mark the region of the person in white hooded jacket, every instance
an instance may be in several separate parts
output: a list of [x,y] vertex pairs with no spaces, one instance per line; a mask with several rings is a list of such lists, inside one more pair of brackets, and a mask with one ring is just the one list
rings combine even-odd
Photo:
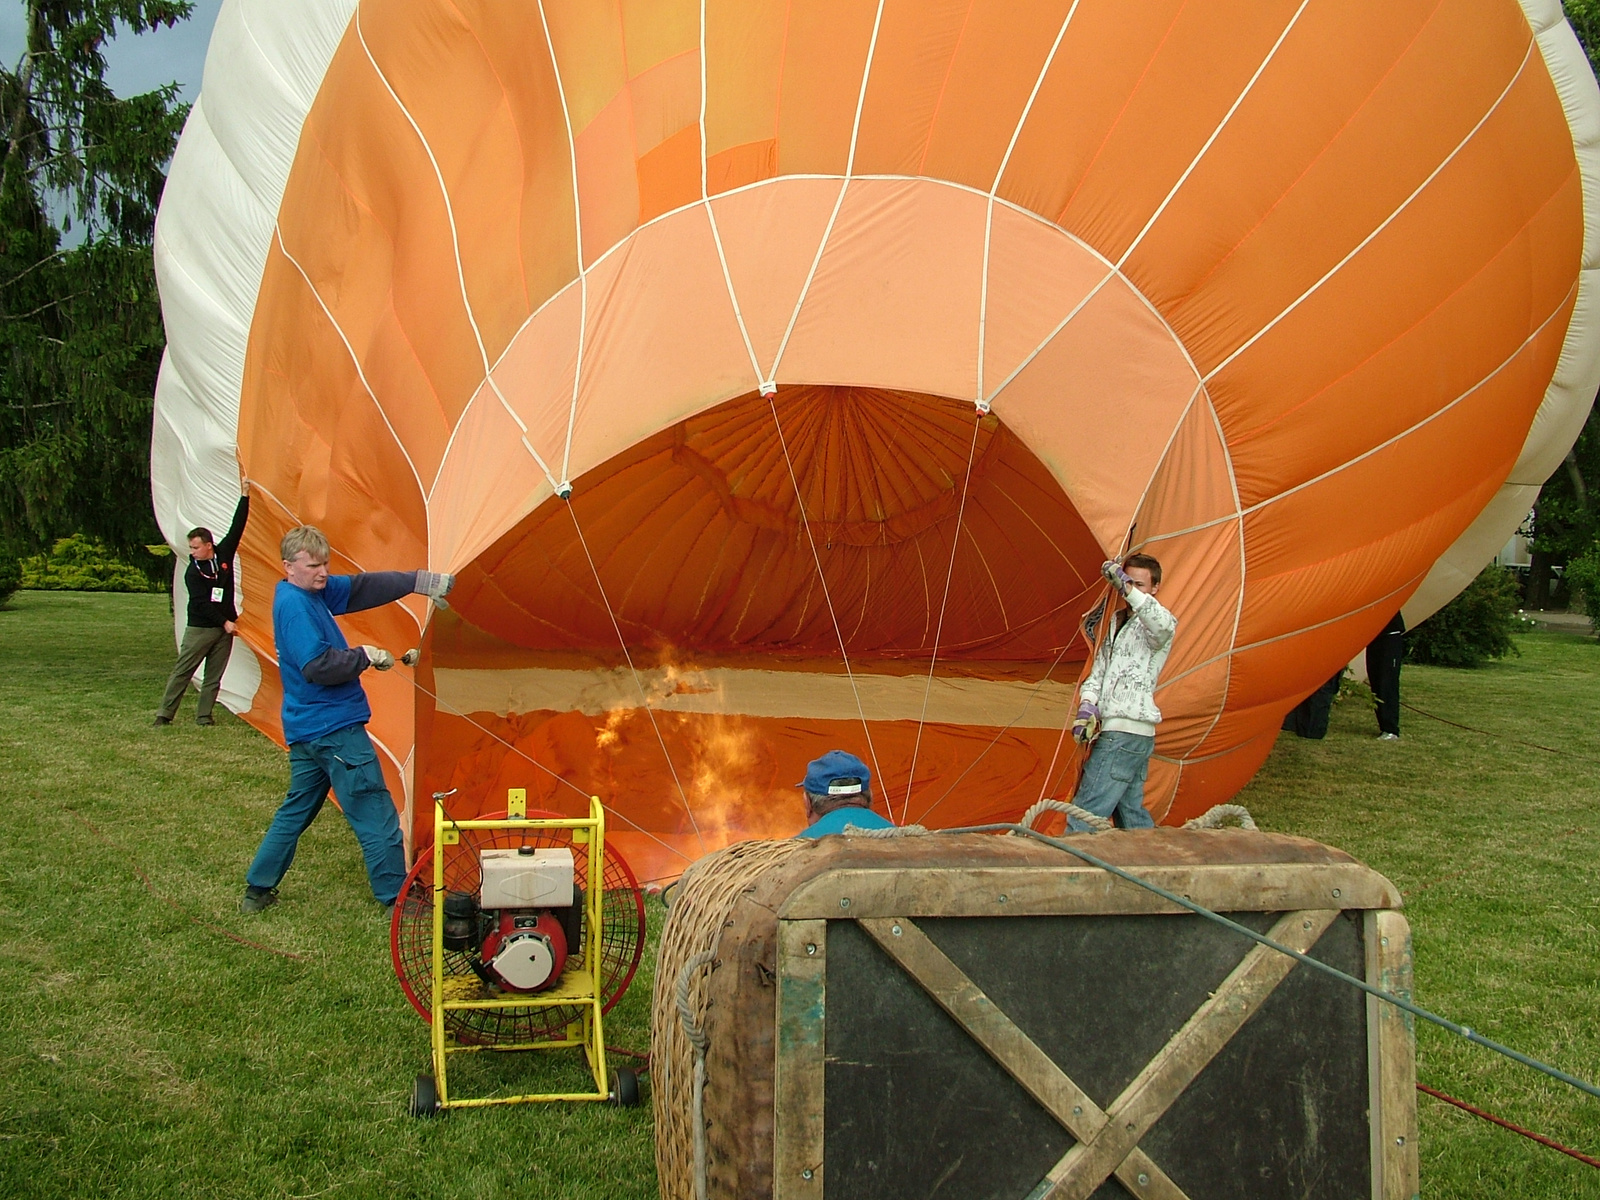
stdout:
[[[1144,786],[1160,713],[1153,696],[1175,634],[1177,618],[1156,599],[1162,576],[1160,561],[1146,554],[1133,554],[1121,562],[1106,562],[1102,571],[1129,606],[1114,613],[1099,646],[1089,674],[1080,690],[1080,706],[1071,730],[1076,741],[1092,746],[1073,800],[1080,807],[1127,829],[1150,828],[1154,823],[1143,803]],[[1079,832],[1089,829],[1082,821],[1071,817],[1069,827]]]

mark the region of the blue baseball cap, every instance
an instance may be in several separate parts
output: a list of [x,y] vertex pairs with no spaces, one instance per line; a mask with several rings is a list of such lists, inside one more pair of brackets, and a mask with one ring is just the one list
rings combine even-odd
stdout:
[[870,786],[871,773],[866,764],[857,756],[841,750],[832,750],[809,763],[805,779],[797,786],[815,796],[841,796],[864,795]]

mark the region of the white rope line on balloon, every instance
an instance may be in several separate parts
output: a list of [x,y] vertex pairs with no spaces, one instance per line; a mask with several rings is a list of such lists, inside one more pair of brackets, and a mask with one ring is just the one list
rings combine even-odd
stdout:
[[345,348],[362,388],[371,400],[412,473],[420,494],[427,495],[419,473],[406,447],[394,427],[365,374],[362,364],[349,339],[297,258],[287,249],[282,237],[281,226],[275,223],[273,231],[279,250],[300,276],[315,300],[320,310]]
[[1473,139],[1499,108],[1522,75],[1530,59],[1535,44],[1531,39],[1522,60],[1513,76],[1490,107],[1465,136],[1394,211],[1321,277],[1276,316],[1208,372],[1205,377],[1208,382],[1294,311],[1396,220]]
[[1123,267],[1208,152],[1254,87],[1283,44],[1309,4],[1309,0],[1303,0],[1265,57],[1215,129],[1130,245],[1119,258],[1117,264],[1119,269]]
[[[909,806],[914,785],[915,773],[935,671],[955,562],[959,548],[965,508],[970,488],[970,482],[979,431],[983,417],[981,412],[974,415],[972,438],[961,490],[956,522],[952,538],[951,551],[936,624],[930,662],[911,760],[905,800],[902,810],[902,825],[909,819]],[[888,790],[885,782],[886,806]]]
[[484,381],[520,430],[522,443],[554,487],[558,485],[548,466],[528,438],[529,428],[504,395],[495,376],[467,289],[460,249],[459,234],[449,190],[436,157],[426,136],[376,60],[364,36],[361,23],[361,7],[358,2],[355,12],[354,27],[367,59],[389,95],[415,134],[430,162],[444,204],[451,237],[459,289],[465,314],[472,330],[484,371]]
[[712,206],[707,198],[704,204],[717,256],[734,316],[758,386],[763,383],[760,367],[736,293],[727,260],[716,217]]
[[[824,598],[838,641],[844,666],[863,728],[876,777],[887,786],[872,739],[870,727],[864,712],[858,685],[851,666],[846,645],[806,511],[806,507],[773,396],[767,395],[768,401],[795,496],[802,524],[812,556],[817,578],[821,584]],[[886,808],[889,800],[885,790]]]
[[[1200,378],[1186,347],[1161,312],[1131,279],[1117,270],[1116,265],[1083,239],[1036,212],[1012,201],[996,196],[996,204],[1066,240],[1098,262],[1124,285],[1168,335]],[[981,188],[948,179],[880,173],[852,175],[857,182],[912,183],[950,189],[986,199],[987,193]],[[842,182],[846,176],[826,173],[793,173],[765,178],[725,190],[717,196],[721,199],[760,189],[800,182]],[[591,273],[604,262],[630,245],[639,232],[683,214],[702,205],[698,198],[643,222],[596,257],[586,270]],[[491,369],[497,369],[518,339],[545,310],[566,295],[569,289],[581,283],[575,277],[542,301],[524,321],[496,358]]]
[[[1025,370],[1101,290],[1113,277],[1127,280],[1122,269],[1237,112],[1281,47],[1307,7],[1309,0],[1303,0],[1247,83],[1199,150],[1138,233],[1114,263],[1097,254],[1110,268],[1091,290],[1068,314],[1003,381],[986,399],[989,404]],[[1177,344],[1187,353],[1187,347],[1162,317],[1162,321]],[[1129,282],[1129,286],[1143,298],[1143,292]]]
[[[579,397],[587,329],[588,292],[587,287],[587,270],[584,260],[580,197],[576,161],[575,138],[563,80],[545,10],[543,0],[538,0],[539,13],[563,116],[569,154],[575,234],[575,255],[580,298],[578,341],[572,391],[563,453],[560,483],[552,480],[559,493],[570,480],[570,458],[575,426],[576,407]],[[514,335],[508,347],[517,340]]]
[[699,0],[699,58],[700,102],[698,120],[700,147],[700,190],[716,252],[735,320],[749,358],[753,374],[758,387],[764,382],[759,362],[752,343],[731,275],[715,212],[710,202],[708,188],[708,150],[706,128],[707,96],[707,23],[706,0]]
[[1232,647],[1228,651],[1211,656],[1177,673],[1169,679],[1163,679],[1154,690],[1159,693],[1179,681],[1224,659],[1303,635],[1348,620],[1369,610],[1385,605],[1420,581],[1423,575],[1417,575],[1384,594],[1333,617],[1246,644]]
[[640,695],[643,707],[653,729],[679,794],[682,805],[702,852],[706,852],[705,842],[660,728],[655,713],[634,662],[614,610],[611,605],[574,507],[569,498],[565,504],[596,583],[599,594],[618,639],[630,672]]
[[1073,1],[1059,29],[1016,123],[986,199],[985,224],[980,286],[976,373],[976,401],[982,409],[988,405],[984,392],[987,308],[989,288],[991,244],[995,198],[1023,129],[1046,77],[1054,63],[1057,53],[1081,0]]
[[762,388],[764,393],[775,384],[777,373],[834,227],[853,176],[861,119],[875,54],[885,0],[878,0],[867,55],[859,88],[845,170],[832,210],[775,355],[772,367]]
[[[1236,645],[1242,619],[1247,575],[1247,549],[1245,535],[1245,524],[1241,511],[1240,499],[1231,451],[1214,404],[1207,393],[1206,405],[1225,457],[1232,494],[1232,500],[1237,518],[1235,531],[1237,542],[1239,581],[1235,602],[1235,610],[1228,642],[1230,650]],[[1234,659],[1231,653],[1226,661],[1226,668],[1221,695],[1209,724],[1197,744],[1202,744],[1218,724],[1230,697]]]
[[934,802],[922,811],[916,820],[916,824],[925,824],[931,813],[940,806],[1010,730],[1025,717],[1034,700],[1050,680],[1050,676],[1063,659],[1075,640],[1075,636],[1063,645],[1050,666],[1029,692],[1022,708],[1014,718],[1001,728],[980,752]]
[[[279,508],[297,525],[307,524],[294,510],[266,486],[253,478],[246,479],[253,493],[258,491]],[[403,597],[399,607],[418,625],[419,635],[426,625],[426,619],[421,619],[403,602],[411,597]],[[330,548],[330,553],[338,556],[351,564],[358,573],[365,573],[366,569],[347,554]],[[277,665],[277,657],[269,655],[274,664]]]
[[1421,430],[1463,403],[1517,361],[1563,311],[1578,286],[1575,282],[1569,288],[1561,303],[1502,361],[1470,387],[1441,407],[1381,443],[1302,482],[1240,509],[1239,513],[1216,518],[1171,532],[1155,534],[1144,539],[1144,545],[1181,537],[1251,515],[1355,466]]
[[[431,699],[448,713],[463,720],[558,782],[572,789],[587,800],[592,794],[534,758],[518,746],[451,705],[417,681],[414,674],[410,678],[413,687]],[[695,860],[629,818],[622,812],[602,801],[602,806],[611,814],[666,850],[687,862]]]

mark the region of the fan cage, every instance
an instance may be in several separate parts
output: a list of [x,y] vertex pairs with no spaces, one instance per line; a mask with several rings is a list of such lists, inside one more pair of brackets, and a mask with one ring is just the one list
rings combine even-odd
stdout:
[[[645,908],[636,878],[626,861],[607,843],[604,848],[602,879],[604,893],[598,950],[601,960],[602,1012],[609,1012],[626,991],[642,957],[646,934]],[[401,889],[391,924],[391,947],[396,974],[408,1000],[423,1019],[431,1022],[433,911],[433,858],[438,847],[427,847],[418,856]],[[588,894],[589,848],[576,842],[571,829],[459,829],[459,842],[443,846],[445,890],[476,895],[481,887],[480,852],[488,849],[567,848],[573,851],[575,885]],[[576,1004],[556,1007],[452,1010],[445,1014],[447,1033],[462,1045],[520,1045],[561,1038],[570,1024],[582,1020],[588,1006]],[[477,980],[468,952],[444,950],[442,977]],[[596,941],[586,922],[580,947],[569,947],[567,971],[585,969]],[[530,809],[526,818],[562,820],[562,814]],[[492,813],[476,819],[505,820],[505,813]]]

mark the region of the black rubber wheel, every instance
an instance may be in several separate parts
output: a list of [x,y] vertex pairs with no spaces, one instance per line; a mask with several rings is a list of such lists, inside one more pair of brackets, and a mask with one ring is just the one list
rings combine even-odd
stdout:
[[612,1102],[619,1106],[630,1107],[640,1103],[640,1093],[638,1073],[629,1068],[615,1068],[612,1073],[612,1086],[610,1096]]
[[439,1114],[440,1108],[435,1077],[424,1074],[416,1077],[410,1102],[409,1111],[412,1116],[420,1118],[430,1118]]

